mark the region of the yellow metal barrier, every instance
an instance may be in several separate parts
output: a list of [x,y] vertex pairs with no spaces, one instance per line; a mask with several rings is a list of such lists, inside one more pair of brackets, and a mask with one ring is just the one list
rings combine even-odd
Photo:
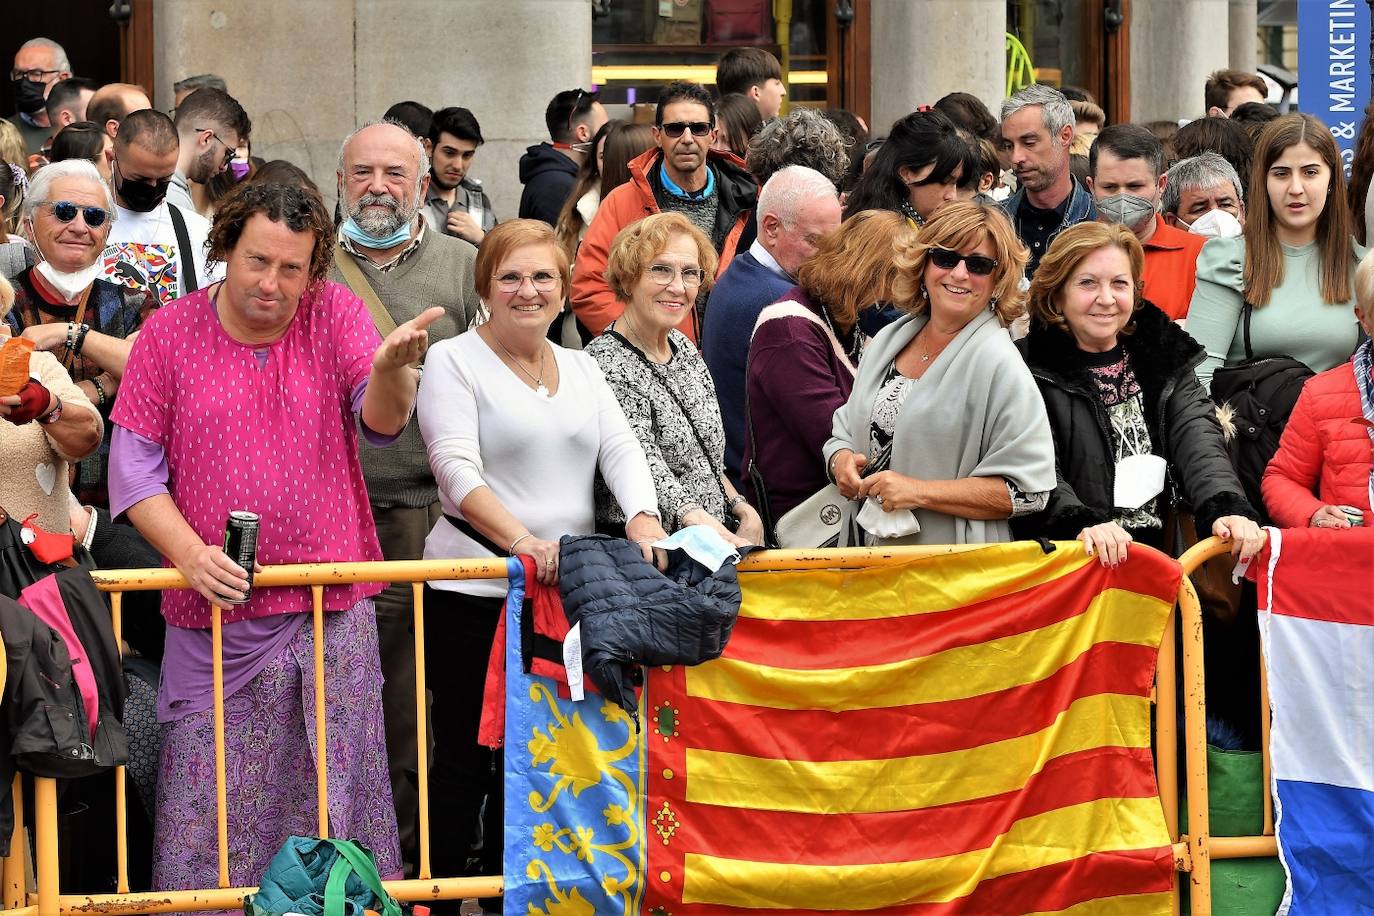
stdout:
[[[1266,838],[1235,838],[1221,844],[1207,836],[1201,613],[1196,593],[1185,575],[1179,594],[1180,617],[1172,618],[1160,649],[1156,680],[1156,773],[1178,871],[1190,874],[1192,913],[1210,914],[1210,877],[1206,866],[1209,856],[1273,855],[1271,835],[1267,849],[1245,843]],[[238,909],[253,887],[231,887],[228,858],[221,624],[221,609],[213,608],[212,624],[219,888],[133,893],[129,891],[126,822],[126,781],[124,768],[116,768],[117,892],[112,894],[62,894],[59,888],[55,780],[34,778],[34,806],[36,893],[26,893],[22,807],[16,779],[16,825],[12,853],[0,871],[5,908],[20,916],[65,916],[76,913],[130,914]],[[315,645],[318,816],[320,836],[328,836],[322,589],[326,587],[362,582],[413,582],[415,605],[416,706],[420,773],[427,772],[423,583],[427,581],[506,578],[505,559],[322,564],[269,567],[255,576],[254,587],[310,586]],[[906,563],[913,560],[981,549],[982,545],[758,551],[739,564],[740,572],[777,572],[816,569],[850,569]],[[427,779],[419,779],[419,878],[384,882],[390,893],[406,902],[501,895],[502,876],[451,878],[431,877]],[[122,592],[187,588],[186,580],[174,569],[102,570],[92,574],[102,591],[110,592],[116,637],[120,634]],[[1188,832],[1180,835],[1177,814],[1174,619],[1183,627],[1182,654],[1189,811]],[[1224,552],[1228,545],[1214,538],[1199,544],[1184,557],[1185,574],[1206,558]]]
[[[1262,832],[1259,836],[1241,837],[1211,837],[1207,832],[1207,795],[1205,791],[1195,794],[1192,790],[1193,782],[1201,782],[1205,788],[1207,776],[1205,739],[1200,749],[1188,755],[1189,806],[1190,834],[1201,838],[1207,860],[1276,856],[1278,852],[1274,828],[1272,795],[1270,791],[1272,774],[1269,741],[1271,714],[1268,698],[1265,666],[1260,664],[1260,684],[1262,771],[1264,790],[1262,794],[1263,813]],[[1200,542],[1183,554],[1180,560],[1184,573],[1189,576],[1204,562],[1229,551],[1229,543],[1213,537]],[[1201,880],[1210,896],[1210,867],[1194,869],[1193,881],[1195,888]],[[1198,719],[1195,729],[1205,735],[1205,709],[1193,713]],[[1194,651],[1200,658],[1202,650],[1200,613]],[[1189,651],[1190,640],[1184,639],[1185,657]]]

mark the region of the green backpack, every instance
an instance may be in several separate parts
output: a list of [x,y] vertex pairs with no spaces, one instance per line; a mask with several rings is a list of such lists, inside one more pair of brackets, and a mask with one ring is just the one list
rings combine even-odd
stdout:
[[244,916],[281,916],[288,913],[310,916],[364,916],[364,911],[370,909],[388,916],[401,916],[401,906],[385,891],[370,851],[352,841],[291,836],[273,858],[262,878],[258,892],[244,898]]

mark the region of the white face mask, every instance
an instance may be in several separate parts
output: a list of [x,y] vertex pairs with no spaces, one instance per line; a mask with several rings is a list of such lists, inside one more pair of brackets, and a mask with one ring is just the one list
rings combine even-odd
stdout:
[[1242,225],[1234,215],[1225,210],[1217,208],[1209,211],[1194,221],[1188,229],[1191,233],[1214,238],[1232,238],[1241,236],[1243,231]]
[[[68,302],[73,302],[99,277],[103,270],[103,259],[99,254],[92,264],[73,272],[64,272],[52,265],[35,241],[34,248],[38,253],[41,260],[35,266],[35,270],[40,273],[46,282]],[[37,236],[31,221],[29,228],[31,238]]]
[[99,258],[91,265],[74,272],[63,272],[54,267],[50,261],[44,259],[34,267],[43,277],[46,282],[69,302],[75,301],[102,273],[103,265]]

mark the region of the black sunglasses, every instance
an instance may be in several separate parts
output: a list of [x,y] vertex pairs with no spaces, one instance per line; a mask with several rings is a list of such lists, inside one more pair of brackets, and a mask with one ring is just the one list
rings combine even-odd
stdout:
[[579,87],[568,117],[568,130],[570,134],[573,129],[573,124],[574,120],[578,114],[578,108],[581,104],[584,98],[588,95],[584,90]]
[[712,131],[712,124],[708,122],[668,122],[660,125],[660,130],[671,138],[680,138],[685,131],[689,130],[696,137],[705,137]]
[[42,202],[38,205],[50,208],[53,215],[57,220],[63,223],[71,223],[79,213],[88,227],[93,228],[98,228],[104,224],[109,217],[108,211],[98,206],[81,206],[68,201],[58,201],[54,202]]
[[996,269],[999,263],[996,259],[974,254],[965,255],[953,250],[939,247],[932,247],[929,251],[929,258],[939,269],[952,270],[963,260],[969,273],[978,276],[988,276]]
[[218,137],[214,130],[210,128],[193,128],[196,132],[200,132],[204,131],[210,133],[211,137],[225,147],[225,154],[222,166],[226,166],[232,161],[236,154],[236,149],[228,144],[223,139]]

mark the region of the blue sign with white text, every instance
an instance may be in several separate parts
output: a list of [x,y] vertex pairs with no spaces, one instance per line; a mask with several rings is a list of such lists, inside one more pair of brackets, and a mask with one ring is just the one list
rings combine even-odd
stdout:
[[1298,24],[1299,108],[1323,121],[1330,129],[1339,147],[1348,173],[1365,107],[1370,98],[1370,11],[1366,0],[1298,0],[1297,7]]

